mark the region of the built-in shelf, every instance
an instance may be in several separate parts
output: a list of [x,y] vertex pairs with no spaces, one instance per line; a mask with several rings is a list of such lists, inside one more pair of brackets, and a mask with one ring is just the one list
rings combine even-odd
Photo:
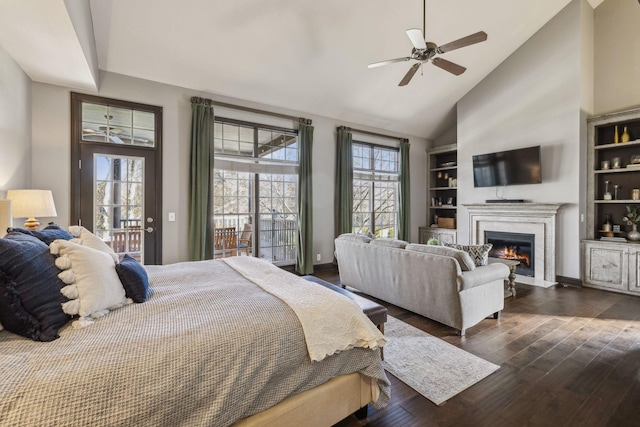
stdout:
[[[626,205],[639,206],[640,200],[631,199],[632,190],[640,188],[640,167],[628,167],[640,152],[640,108],[589,118],[587,122],[587,140],[588,144],[587,159],[586,239],[581,244],[582,281],[584,286],[640,296],[640,244],[627,241],[631,228],[624,219],[626,215]],[[601,231],[604,217],[609,217],[614,227],[618,226],[620,231]],[[614,143],[616,134],[620,136],[625,128],[634,141]],[[607,190],[614,197],[617,185],[619,199],[604,200],[603,196]],[[601,167],[606,163],[610,164],[608,170]],[[615,163],[620,168],[612,168]]]
[[420,227],[420,243],[426,243],[430,238],[435,238],[441,243],[455,243],[457,239],[457,233],[455,228],[438,227],[438,223],[447,226],[451,224],[455,227],[455,220],[457,212],[457,148],[456,144],[446,145],[427,150],[428,163],[427,168],[427,222],[426,227]]
[[595,150],[607,149],[618,148],[625,148],[629,146],[638,145],[640,145],[640,139],[636,140],[622,143],[610,143],[606,144],[596,145],[594,147]]
[[597,174],[612,173],[624,173],[639,172],[640,168],[628,168],[624,167],[626,168],[606,169],[602,169],[596,170],[593,172]]

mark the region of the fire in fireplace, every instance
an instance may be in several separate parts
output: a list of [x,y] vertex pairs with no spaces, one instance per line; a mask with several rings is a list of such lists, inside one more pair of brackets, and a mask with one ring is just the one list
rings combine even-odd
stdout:
[[520,264],[516,268],[516,274],[532,277],[535,275],[534,264],[535,259],[534,254],[534,250],[535,236],[532,234],[503,232],[485,231],[485,243],[491,243],[493,246],[489,254],[490,257],[515,260],[520,261]]

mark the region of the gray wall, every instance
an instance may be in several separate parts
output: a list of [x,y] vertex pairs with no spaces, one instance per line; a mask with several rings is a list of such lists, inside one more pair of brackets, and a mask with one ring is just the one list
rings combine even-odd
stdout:
[[[314,256],[319,253],[322,260],[318,263],[330,263],[333,258],[333,207],[336,127],[342,125],[370,130],[352,123],[346,123],[327,118],[250,103],[116,74],[101,72],[99,95],[107,97],[163,106],[163,187],[163,264],[186,260],[187,256],[190,132],[191,115],[190,96],[198,96],[214,98],[219,101],[297,116],[312,118],[314,127],[313,163],[314,225]],[[33,83],[33,186],[49,184],[54,187],[54,192],[64,194],[57,202],[59,217],[57,222],[64,226],[69,223],[70,153],[70,89],[46,84]],[[394,135],[409,138],[411,146],[412,241],[418,241],[418,226],[423,225],[426,214],[425,168],[426,164],[426,139],[404,135]],[[289,120],[232,110],[217,108],[216,115],[292,128],[297,127]],[[392,145],[394,141],[386,139],[375,141],[370,138],[356,136],[360,140]],[[167,222],[168,212],[176,212],[176,222]]]
[[[556,258],[558,275],[576,278],[580,277],[579,250],[580,217],[579,212],[580,177],[583,166],[578,160],[583,150],[581,142],[581,110],[592,98],[582,93],[588,85],[582,85],[583,74],[588,75],[588,70],[582,70],[588,50],[582,47],[583,43],[591,44],[588,28],[592,13],[584,13],[584,7],[590,8],[585,0],[574,0],[470,92],[458,104],[458,204],[481,203],[488,199],[523,199],[534,202],[564,203],[558,215],[558,234]],[[529,146],[542,145],[542,184],[484,188],[473,188],[472,155]],[[458,237],[461,242],[470,242],[468,211],[462,207],[458,211]]]
[[0,45],[0,194],[0,198],[4,198],[8,189],[31,188],[31,81],[28,77],[4,49]]

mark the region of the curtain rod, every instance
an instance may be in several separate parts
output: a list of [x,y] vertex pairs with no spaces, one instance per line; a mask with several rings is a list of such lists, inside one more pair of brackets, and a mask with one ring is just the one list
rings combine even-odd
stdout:
[[311,119],[307,119],[301,118],[279,113],[271,112],[253,108],[241,106],[220,102],[215,101],[211,101],[212,105],[234,109],[239,110],[255,113],[293,120],[294,121],[299,121],[304,120],[304,124],[312,124]]
[[409,142],[407,138],[396,137],[369,131],[362,130],[351,128],[346,126],[342,126],[342,128],[344,128],[350,131],[351,132],[365,134],[378,137],[402,141],[406,141]]

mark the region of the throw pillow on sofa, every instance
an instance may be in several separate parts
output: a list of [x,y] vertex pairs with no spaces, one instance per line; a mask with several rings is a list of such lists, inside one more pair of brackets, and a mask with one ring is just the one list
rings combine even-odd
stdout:
[[376,238],[378,239],[371,240],[370,245],[374,245],[404,249],[408,244],[408,242],[401,240],[389,238]]
[[462,250],[449,247],[432,245],[416,244],[410,244],[406,246],[405,250],[417,251],[437,255],[447,256],[455,258],[458,262],[462,271],[471,271],[475,269],[476,265],[475,263],[468,253]]
[[464,251],[468,253],[474,261],[476,266],[483,266],[488,264],[488,257],[489,253],[492,248],[492,244],[474,245],[463,245],[457,244],[445,243],[445,246],[452,248],[459,249]]
[[348,240],[357,241],[364,243],[370,243],[373,239],[367,235],[365,234],[348,233],[344,233],[337,237],[339,238]]

